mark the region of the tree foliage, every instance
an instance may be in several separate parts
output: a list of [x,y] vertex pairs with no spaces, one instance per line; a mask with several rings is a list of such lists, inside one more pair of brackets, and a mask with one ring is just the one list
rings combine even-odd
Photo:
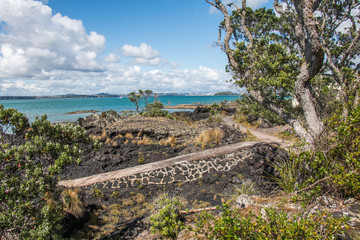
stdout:
[[59,195],[57,188],[58,175],[63,167],[81,162],[81,156],[85,154],[85,143],[92,147],[84,129],[71,123],[53,125],[47,120],[45,115],[30,123],[25,115],[12,108],[6,109],[0,105],[0,223],[0,238],[19,239],[54,239],[58,237],[59,223],[63,215],[62,203],[57,202]]
[[[157,96],[158,95],[154,94],[152,90],[148,90],[142,91],[144,90],[138,90],[138,92],[132,92],[127,95],[130,101],[133,102],[136,106],[137,111],[138,113],[141,105],[142,103],[144,107],[141,112],[140,111],[141,116],[150,117],[163,117],[167,116],[168,112],[162,109],[164,107],[162,103],[161,102],[156,100]],[[154,98],[153,102],[150,102],[149,98],[151,97],[149,96],[154,96]]]
[[130,101],[134,103],[136,106],[136,111],[139,112],[141,101],[146,105],[147,104],[149,104],[149,97],[153,95],[156,97],[156,93],[155,95],[152,90],[143,90],[139,89],[137,93],[136,91],[131,92],[127,95]]
[[[275,0],[274,5],[275,12],[270,9],[260,9],[252,10],[246,6],[246,0],[242,0],[240,8],[233,3],[226,5],[220,0],[211,1],[205,1],[221,11],[224,16],[224,20],[220,25],[219,45],[228,56],[229,64],[227,69],[233,73],[233,82],[238,86],[246,89],[250,97],[259,104],[272,111],[293,127],[297,134],[312,146],[324,129],[324,119],[329,115],[325,112],[333,109],[334,105],[340,106],[343,110],[342,114],[345,118],[358,99],[359,70],[360,38],[360,5],[359,1],[325,0],[303,0],[299,1],[285,0],[281,1]],[[294,114],[292,102],[285,100],[290,98],[299,103],[301,110],[300,114]],[[236,9],[229,15],[229,7]],[[221,32],[225,32],[225,37],[221,36]]]

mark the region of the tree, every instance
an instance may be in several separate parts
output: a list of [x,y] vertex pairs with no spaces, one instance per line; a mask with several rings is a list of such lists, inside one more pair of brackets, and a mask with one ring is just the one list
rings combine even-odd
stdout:
[[53,125],[47,120],[45,115],[30,124],[25,115],[12,108],[6,109],[0,104],[0,220],[0,239],[58,239],[59,222],[63,216],[63,208],[61,203],[56,200],[59,199],[58,178],[57,176],[64,167],[81,161],[81,157],[93,146],[84,129],[77,125],[70,123]]
[[[359,1],[323,0],[284,0],[279,4],[279,0],[275,0],[274,5],[277,15],[271,10],[261,9],[253,10],[246,7],[246,0],[242,0],[241,8],[232,3],[227,6],[237,9],[230,15],[225,5],[219,0],[211,1],[205,0],[223,13],[224,19],[220,26],[219,33],[219,45],[227,55],[229,63],[228,69],[233,72],[233,81],[240,87],[245,87],[250,97],[259,104],[273,111],[286,122],[291,125],[299,136],[312,146],[323,132],[326,111],[331,106],[327,103],[335,102],[343,108],[343,115],[345,119],[350,108],[358,104],[359,64],[355,62],[359,57],[360,50]],[[298,101],[302,115],[293,114],[294,110],[290,101],[286,101],[289,97]],[[226,32],[223,39],[221,35],[222,31]]]
[[127,95],[130,101],[134,103],[136,106],[136,111],[139,112],[139,103],[141,96],[142,95],[138,94],[134,91],[132,92],[131,92]]

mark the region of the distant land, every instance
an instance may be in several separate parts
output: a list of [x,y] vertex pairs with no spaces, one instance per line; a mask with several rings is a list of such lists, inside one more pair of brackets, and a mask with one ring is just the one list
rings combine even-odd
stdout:
[[[99,93],[97,94],[92,95],[82,94],[67,94],[63,95],[45,96],[0,96],[0,100],[12,100],[31,99],[51,99],[72,98],[106,98],[121,97],[125,97],[128,95],[124,94],[115,94],[103,93]],[[240,95],[232,92],[219,92],[217,93],[165,93],[157,93],[157,96],[216,96],[235,95]]]
[[218,92],[213,95],[216,96],[227,96],[227,95],[231,96],[235,95],[239,95],[239,93],[235,93],[230,91],[225,91],[221,92]]

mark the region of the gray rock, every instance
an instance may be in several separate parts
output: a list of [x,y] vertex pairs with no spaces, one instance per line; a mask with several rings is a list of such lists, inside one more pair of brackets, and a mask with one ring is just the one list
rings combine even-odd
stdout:
[[241,208],[245,208],[255,204],[255,201],[250,198],[252,197],[246,194],[243,194],[239,196],[236,201],[237,206]]

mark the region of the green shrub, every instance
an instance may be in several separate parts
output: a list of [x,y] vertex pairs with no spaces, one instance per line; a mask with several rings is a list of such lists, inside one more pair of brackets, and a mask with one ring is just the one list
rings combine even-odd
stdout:
[[293,156],[289,158],[283,158],[276,163],[270,163],[271,167],[272,165],[279,175],[279,177],[272,176],[268,176],[277,183],[279,187],[287,193],[292,193],[296,191],[298,187],[299,183],[300,170],[299,169],[299,163],[296,158],[296,157]]
[[146,162],[146,161],[143,155],[141,154],[143,153],[139,153],[138,156],[138,163],[141,164],[145,164]]
[[243,95],[240,99],[236,100],[239,105],[239,106],[235,115],[235,120],[241,123],[242,122],[246,122],[251,124],[255,124],[256,121],[261,117],[266,119],[270,121],[270,122],[278,125],[285,124],[285,122],[275,113],[267,109],[259,104],[250,100],[249,96]]
[[316,148],[313,150],[303,152],[297,156],[297,161],[301,163],[304,179],[302,186],[303,188],[313,186],[307,191],[301,193],[307,198],[315,198],[317,194],[327,192],[339,197],[352,197],[360,199],[360,105],[350,110],[347,118],[342,117],[342,113],[336,113],[327,120],[324,132],[320,139],[317,141]]
[[238,209],[231,209],[228,205],[224,204],[222,212],[220,216],[214,216],[208,213],[203,212],[196,221],[195,227],[190,229],[194,231],[195,235],[203,234],[210,239],[238,239],[247,240],[270,239],[297,239],[301,240],[306,239],[333,239],[344,234],[344,229],[346,226],[347,219],[343,218],[335,218],[325,212],[309,213],[301,213],[289,215],[282,211],[273,208],[265,209],[265,214],[255,214],[251,212],[246,216],[243,216]]
[[162,103],[159,101],[154,101],[154,102],[146,104],[145,109],[141,114],[142,116],[149,117],[164,117],[168,115],[168,112],[162,109],[164,107]]
[[151,229],[152,232],[155,233],[159,232],[163,236],[168,238],[175,239],[179,231],[184,228],[184,224],[179,213],[179,209],[181,208],[182,204],[180,199],[176,197],[170,197],[165,193],[158,197],[155,202],[158,208],[158,212],[150,217]]
[[81,161],[81,157],[90,149],[80,149],[80,145],[85,146],[93,146],[84,129],[71,123],[62,125],[52,124],[47,120],[45,115],[30,124],[26,116],[14,109],[5,109],[0,104],[0,227],[0,238],[17,239],[54,239],[58,237],[59,222],[63,216],[63,205],[59,203],[60,193],[57,187],[58,180],[57,176],[64,167]]

